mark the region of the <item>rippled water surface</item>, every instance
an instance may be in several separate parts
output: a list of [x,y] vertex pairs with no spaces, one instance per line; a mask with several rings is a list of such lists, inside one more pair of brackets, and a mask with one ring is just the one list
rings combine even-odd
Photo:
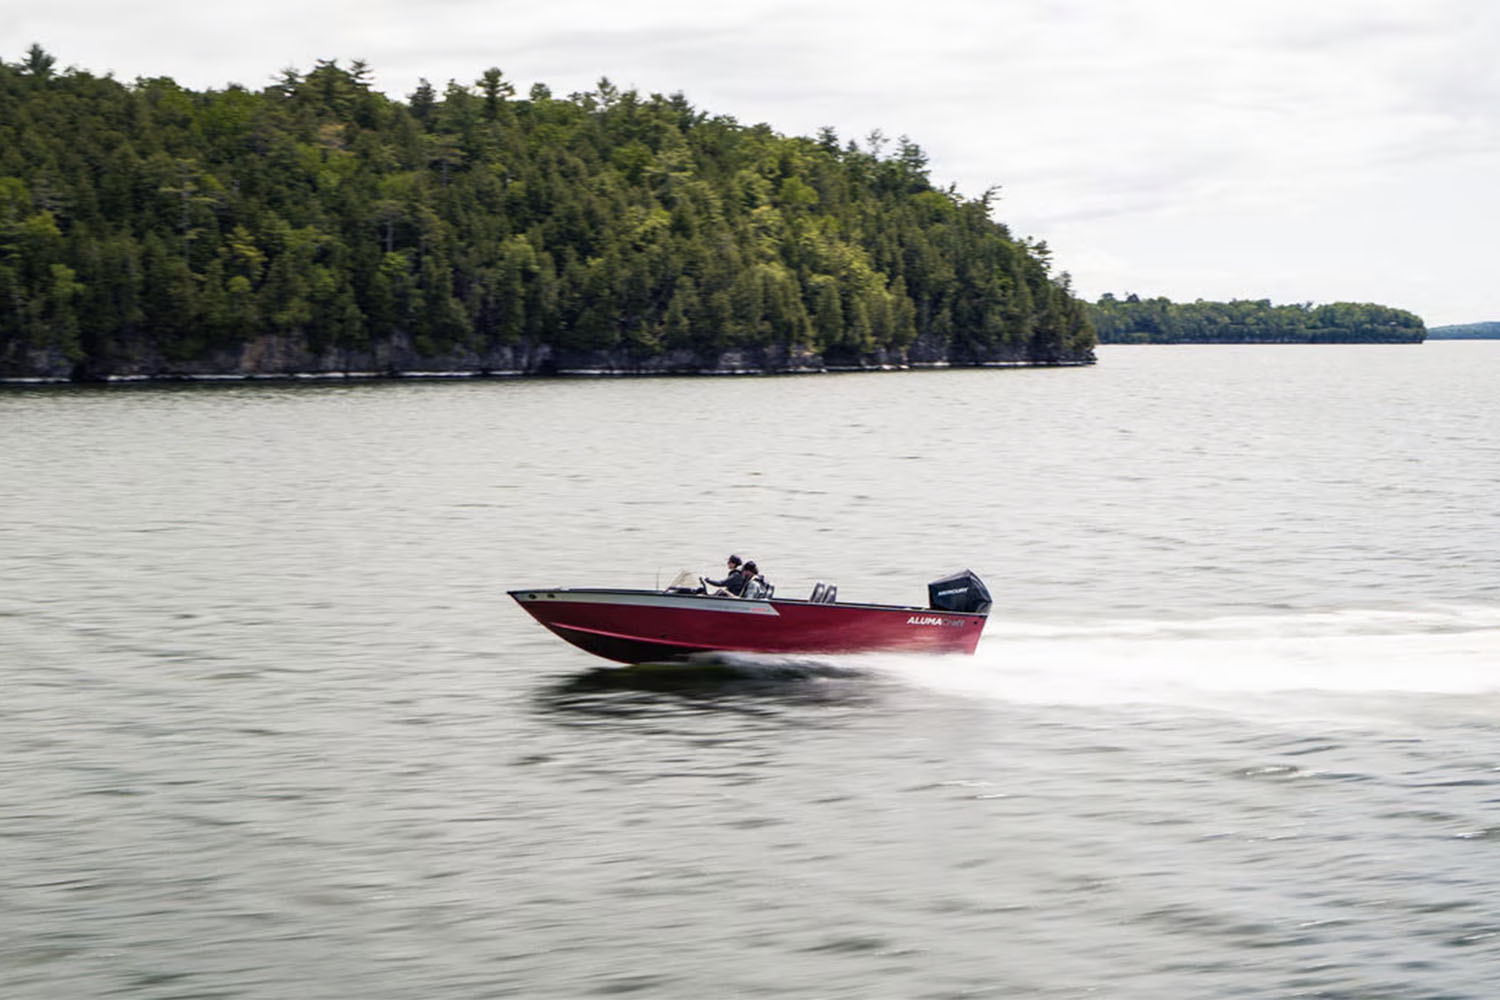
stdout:
[[[0,398],[0,998],[133,997],[1113,997],[1493,998],[1500,976],[1500,343],[1438,343],[1412,347],[1103,348],[1092,370],[926,372],[783,378],[430,382],[6,390]],[[845,599],[919,604],[929,578],[968,565],[989,582],[997,607],[975,658],[726,659],[688,669],[612,668],[554,640],[508,601],[505,588],[562,584],[656,585],[681,567],[716,571],[730,549],[754,558],[784,594],[830,579]]]

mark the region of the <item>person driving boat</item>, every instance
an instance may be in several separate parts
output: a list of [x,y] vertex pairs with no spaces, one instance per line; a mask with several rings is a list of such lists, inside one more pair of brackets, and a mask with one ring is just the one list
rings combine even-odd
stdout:
[[737,597],[743,595],[748,579],[742,568],[742,561],[737,555],[731,554],[727,560],[728,572],[723,580],[718,581],[704,578],[703,582],[707,585],[723,588],[717,592],[721,595],[727,593]]

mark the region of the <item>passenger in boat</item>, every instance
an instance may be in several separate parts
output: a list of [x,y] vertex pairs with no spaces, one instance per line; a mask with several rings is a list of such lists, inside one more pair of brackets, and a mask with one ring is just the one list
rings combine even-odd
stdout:
[[734,596],[741,596],[745,588],[747,578],[742,569],[742,562],[738,556],[731,554],[727,560],[728,573],[724,579],[719,581],[705,579],[704,583],[715,587],[724,588],[717,592],[722,595],[726,592]]
[[745,581],[742,596],[746,598],[761,598],[770,596],[771,587],[759,574],[758,568],[754,560],[744,563],[743,572]]

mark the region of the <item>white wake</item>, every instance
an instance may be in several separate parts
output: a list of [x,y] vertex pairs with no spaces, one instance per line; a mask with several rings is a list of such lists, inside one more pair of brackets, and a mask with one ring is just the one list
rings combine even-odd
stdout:
[[1192,621],[1114,620],[1074,625],[1018,623],[992,620],[974,657],[877,656],[865,659],[864,666],[926,688],[1022,703],[1074,705],[1177,703],[1222,706],[1247,697],[1301,693],[1358,694],[1500,694],[1500,606],[1444,606],[1410,610],[1346,610],[1276,615],[1223,617]]

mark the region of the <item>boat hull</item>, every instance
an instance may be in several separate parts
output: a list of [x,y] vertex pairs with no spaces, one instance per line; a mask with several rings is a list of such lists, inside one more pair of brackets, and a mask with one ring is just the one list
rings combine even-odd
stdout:
[[508,593],[535,619],[564,640],[595,655],[625,663],[669,661],[711,652],[744,652],[774,654],[843,653],[902,651],[973,654],[987,615],[884,605],[818,603],[785,599],[748,600],[725,596],[586,588],[518,589]]

